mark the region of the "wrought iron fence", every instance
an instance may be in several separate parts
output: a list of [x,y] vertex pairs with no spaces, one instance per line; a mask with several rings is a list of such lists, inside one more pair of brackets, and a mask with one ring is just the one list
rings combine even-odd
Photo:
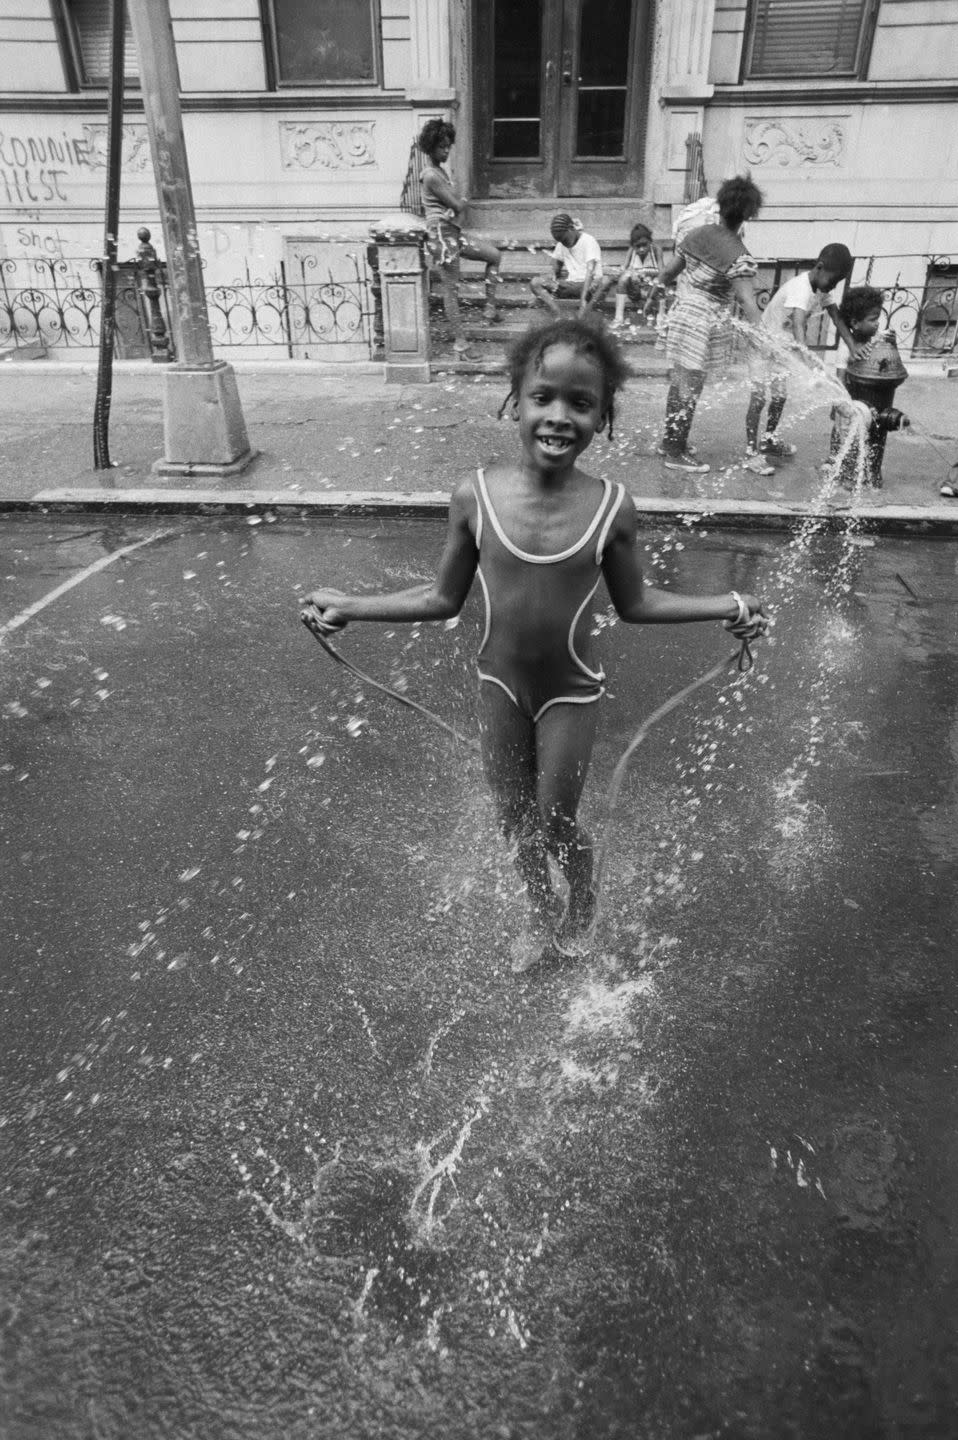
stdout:
[[[98,346],[101,299],[100,280],[95,260],[72,262],[62,259],[37,258],[29,259],[6,258],[0,261],[0,346],[56,348],[87,348]],[[135,284],[120,282],[116,295],[117,312],[139,322],[139,303]],[[123,320],[118,318],[118,328],[122,328]]]
[[[958,352],[958,262],[948,257],[923,254],[911,256],[882,256],[860,257],[855,262],[850,285],[870,285],[883,292],[883,324],[895,333],[901,354],[918,359],[944,358]],[[755,287],[759,306],[763,309],[777,289],[791,277],[814,266],[814,258],[759,260]],[[838,339],[826,315],[813,317],[808,330],[808,345],[815,350],[835,350]]]
[[[252,276],[247,264],[240,279],[206,286],[213,346],[226,349],[284,349],[289,357],[329,347],[329,354],[377,356],[382,350],[382,318],[375,248],[355,244],[337,253],[337,276],[319,255],[301,255],[266,280]],[[0,348],[95,349],[99,343],[101,292],[98,261],[11,257],[0,260]],[[958,262],[950,256],[927,255],[859,257],[851,281],[883,290],[885,322],[897,333],[901,353],[917,358],[942,358],[958,353]],[[145,354],[168,360],[170,352],[157,353],[155,335],[158,309],[169,327],[169,306],[164,267],[155,267],[152,281],[140,260],[121,263],[117,279],[117,353],[122,358]],[[814,260],[760,260],[758,282],[760,305],[784,281]],[[836,342],[823,331],[808,337],[814,348],[832,348]]]
[[[291,266],[283,263],[270,279],[253,278],[247,264],[240,280],[207,285],[207,305],[214,348],[283,348],[290,358],[312,347],[362,347],[372,357],[381,338],[375,267],[367,256],[353,248],[344,254],[352,274],[338,279],[318,256],[304,255]],[[87,349],[99,345],[101,290],[97,260],[79,261],[10,258],[0,261],[0,348]],[[151,353],[150,316],[145,314],[139,262],[121,265],[117,288],[117,352],[121,358]],[[164,268],[156,272],[162,308],[169,319],[169,299]],[[136,348],[136,335],[141,337],[142,349]]]
[[208,286],[207,299],[213,343],[220,348],[284,346],[290,356],[311,347],[362,344],[370,357],[374,354],[376,335],[376,309],[368,257],[352,249],[343,255],[353,272],[349,278],[336,277],[317,255],[299,256],[291,265],[281,262],[278,273],[270,280],[254,279],[245,265],[243,280]]
[[868,284],[884,291],[884,315],[887,325],[896,332],[900,351],[921,358],[947,357],[958,352],[958,262],[952,257],[924,254],[915,256],[870,257],[856,263],[851,284]]

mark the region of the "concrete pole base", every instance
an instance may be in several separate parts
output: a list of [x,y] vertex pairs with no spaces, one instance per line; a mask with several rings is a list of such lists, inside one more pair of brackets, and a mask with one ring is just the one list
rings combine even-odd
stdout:
[[384,367],[384,378],[387,383],[414,384],[427,384],[431,382],[431,367],[429,361],[399,362],[386,360]]
[[187,476],[232,476],[244,470],[257,453],[250,447],[233,368],[225,362],[216,362],[211,366],[174,365],[164,371],[164,427],[165,455],[151,467],[156,474]]

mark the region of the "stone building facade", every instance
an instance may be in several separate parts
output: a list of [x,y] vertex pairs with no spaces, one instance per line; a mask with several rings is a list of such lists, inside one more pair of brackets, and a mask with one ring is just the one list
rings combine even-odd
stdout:
[[[327,262],[399,201],[415,136],[425,117],[445,113],[458,125],[452,164],[458,184],[474,198],[475,227],[525,240],[542,234],[553,209],[571,209],[607,242],[643,217],[663,236],[686,192],[690,136],[700,136],[705,179],[712,190],[725,175],[748,169],[767,195],[763,215],[749,233],[750,249],[765,256],[811,257],[825,241],[843,240],[858,257],[881,257],[920,287],[934,256],[943,275],[958,257],[958,0],[601,0],[170,0],[201,248],[211,284],[313,255]],[[100,252],[105,178],[108,0],[0,0],[0,258],[86,258]],[[131,40],[124,136],[120,252],[133,253],[137,226],[160,228]]]

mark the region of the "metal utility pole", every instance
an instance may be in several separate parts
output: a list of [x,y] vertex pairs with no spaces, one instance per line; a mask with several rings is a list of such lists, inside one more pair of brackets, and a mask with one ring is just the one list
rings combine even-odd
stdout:
[[180,104],[179,79],[168,0],[127,0],[139,58],[140,85],[149,135],[164,236],[177,362],[163,370],[165,456],[152,467],[165,474],[220,476],[240,472],[253,459],[232,366],[214,359]]
[[124,83],[124,50],[125,0],[111,0],[111,53],[107,127],[108,131],[104,239],[101,267],[101,317],[97,385],[94,416],[94,467],[99,470],[112,468],[109,452],[109,417],[111,404],[115,330],[117,240],[121,174]]

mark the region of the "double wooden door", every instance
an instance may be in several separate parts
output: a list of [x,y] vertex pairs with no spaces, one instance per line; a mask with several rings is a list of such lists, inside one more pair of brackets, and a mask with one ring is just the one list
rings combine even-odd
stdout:
[[612,196],[636,194],[640,188],[648,88],[650,34],[648,0],[474,0],[475,192],[483,196]]

